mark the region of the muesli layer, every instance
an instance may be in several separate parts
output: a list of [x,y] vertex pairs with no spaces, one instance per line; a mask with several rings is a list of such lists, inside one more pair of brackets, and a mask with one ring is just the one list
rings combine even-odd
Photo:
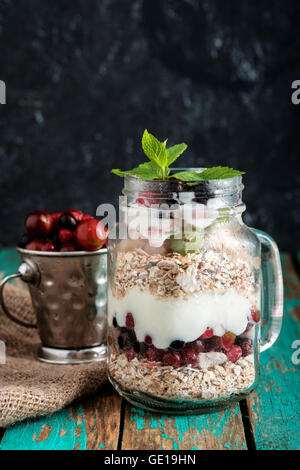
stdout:
[[109,365],[109,371],[113,379],[121,385],[124,390],[141,392],[164,398],[199,399],[215,399],[224,397],[228,397],[233,394],[237,394],[251,387],[255,380],[255,371],[252,355],[239,359],[235,364],[228,360],[222,364],[216,364],[211,367],[199,369],[188,366],[181,367],[176,369],[170,366],[165,366],[155,363],[150,363],[146,361],[141,361],[136,358],[131,361],[127,360],[126,354],[116,354],[112,353]]
[[248,298],[254,292],[254,278],[249,263],[240,257],[233,258],[225,252],[219,252],[211,250],[189,253],[184,256],[177,253],[169,253],[165,255],[150,255],[140,248],[129,252],[119,252],[117,256],[112,294],[119,299],[125,296],[128,290],[137,287],[141,290],[149,290],[150,294],[159,296],[163,298],[185,296],[198,292],[220,292],[232,289]]

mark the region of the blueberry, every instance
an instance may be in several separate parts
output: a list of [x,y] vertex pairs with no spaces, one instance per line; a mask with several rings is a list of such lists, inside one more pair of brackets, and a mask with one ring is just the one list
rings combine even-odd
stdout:
[[115,316],[113,319],[113,324],[114,328],[117,328],[118,326],[118,324]]
[[184,341],[177,340],[173,341],[170,345],[170,348],[176,351],[181,351],[179,350],[183,349],[184,345],[185,345]]
[[140,347],[140,343],[139,342],[135,342],[134,346],[133,348],[136,353],[139,354],[141,349]]
[[29,234],[24,233],[21,238],[20,242],[19,242],[18,246],[22,248],[26,248],[25,247],[30,241],[31,240],[29,236],[27,235]]

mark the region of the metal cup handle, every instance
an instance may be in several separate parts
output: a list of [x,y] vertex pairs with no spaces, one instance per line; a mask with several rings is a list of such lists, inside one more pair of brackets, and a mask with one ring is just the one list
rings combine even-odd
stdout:
[[36,264],[30,260],[24,260],[19,267],[18,273],[7,276],[1,281],[0,286],[0,303],[3,310],[6,315],[9,319],[22,326],[28,328],[37,328],[37,325],[25,322],[19,319],[9,312],[4,300],[4,288],[7,282],[12,279],[17,278],[21,278],[23,282],[32,283],[38,285],[40,281],[40,273],[38,268]]

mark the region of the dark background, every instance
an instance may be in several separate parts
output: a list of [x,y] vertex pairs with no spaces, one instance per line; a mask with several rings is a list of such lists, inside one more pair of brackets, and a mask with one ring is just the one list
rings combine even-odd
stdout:
[[300,105],[296,106],[291,103],[291,82],[300,78],[300,0],[225,0],[0,0],[0,79],[7,83],[7,105],[0,105],[0,176],[1,224],[0,242],[2,246],[15,244],[23,230],[23,219],[29,211],[40,208],[51,211],[73,207],[95,214],[96,206],[102,202],[116,202],[122,186],[122,180],[110,174],[111,168],[131,168],[144,159],[139,142],[144,128],[172,144],[184,141],[190,144],[184,160],[179,161],[178,166],[199,166],[228,165],[246,172],[244,198],[247,205],[246,222],[268,232],[276,238],[282,250],[300,249],[299,130]]

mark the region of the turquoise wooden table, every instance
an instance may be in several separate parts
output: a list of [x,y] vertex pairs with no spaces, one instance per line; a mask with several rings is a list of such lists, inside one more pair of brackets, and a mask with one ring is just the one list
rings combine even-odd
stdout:
[[[300,255],[294,256],[283,252],[281,256],[283,269],[285,290],[284,315],[283,327],[279,338],[273,347],[261,355],[261,383],[253,394],[233,407],[210,415],[192,416],[169,416],[151,413],[134,408],[122,399],[107,385],[97,396],[93,396],[52,415],[16,424],[6,430],[0,430],[0,450],[20,449],[27,450],[56,450],[122,449],[126,450],[139,449],[159,450],[246,449],[299,449],[300,433],[299,373],[300,367],[300,356],[292,347],[294,342],[300,339],[299,323],[300,317]],[[9,274],[15,272],[19,262],[14,250],[0,251],[0,271]]]

